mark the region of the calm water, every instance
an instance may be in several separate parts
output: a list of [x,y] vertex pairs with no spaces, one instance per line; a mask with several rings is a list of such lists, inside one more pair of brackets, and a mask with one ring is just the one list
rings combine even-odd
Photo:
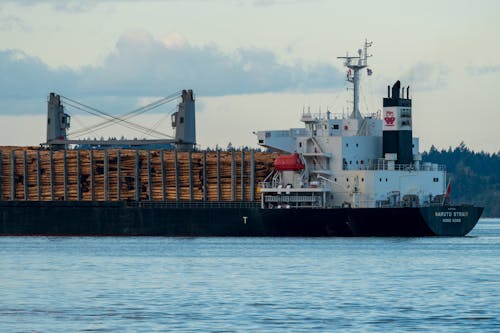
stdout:
[[265,238],[98,238],[8,237],[0,238],[0,332],[146,332],[157,331],[190,332],[315,332],[349,331],[364,332],[424,331],[441,332],[500,331],[500,219],[482,220],[467,238],[338,238],[319,239]]

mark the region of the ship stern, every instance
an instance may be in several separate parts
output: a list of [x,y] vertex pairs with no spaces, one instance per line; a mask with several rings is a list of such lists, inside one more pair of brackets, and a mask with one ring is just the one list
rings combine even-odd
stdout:
[[421,214],[426,223],[435,235],[440,236],[465,236],[475,227],[482,213],[484,208],[471,205],[446,205],[442,206],[429,206],[420,208]]

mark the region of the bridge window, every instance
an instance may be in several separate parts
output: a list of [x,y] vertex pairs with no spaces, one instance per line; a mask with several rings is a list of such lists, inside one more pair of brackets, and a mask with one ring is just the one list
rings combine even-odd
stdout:
[[333,128],[334,130],[338,130],[339,129],[339,125],[337,124],[333,124]]
[[439,178],[433,178],[433,182],[439,182]]

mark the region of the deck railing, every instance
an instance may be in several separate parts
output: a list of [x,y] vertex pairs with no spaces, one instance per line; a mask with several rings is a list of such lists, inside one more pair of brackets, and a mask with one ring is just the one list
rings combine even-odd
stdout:
[[189,201],[167,202],[141,201],[139,202],[135,201],[127,202],[127,207],[136,208],[152,208],[150,209],[159,208],[255,208],[260,207],[260,201],[243,201],[225,202],[221,201],[217,202]]

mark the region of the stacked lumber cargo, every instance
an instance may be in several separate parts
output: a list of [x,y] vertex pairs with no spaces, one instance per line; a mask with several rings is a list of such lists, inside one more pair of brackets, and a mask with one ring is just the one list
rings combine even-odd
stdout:
[[103,150],[70,150],[54,151],[42,150],[36,147],[0,147],[0,200],[57,201],[61,200],[76,201],[115,201],[119,200],[142,201],[260,201],[259,184],[271,171],[276,154],[250,151],[211,151],[179,152],[175,151],[115,149]]

